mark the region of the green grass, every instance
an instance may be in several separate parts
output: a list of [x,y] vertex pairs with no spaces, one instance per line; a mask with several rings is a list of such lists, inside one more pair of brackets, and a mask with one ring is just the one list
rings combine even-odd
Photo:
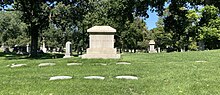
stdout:
[[[210,94],[216,95],[220,94],[220,50],[215,50],[211,51],[195,52],[173,53],[147,54],[148,53],[127,54],[123,54],[121,59],[117,60],[91,59],[81,59],[77,57],[66,59],[59,58],[55,59],[47,59],[51,57],[43,59],[29,59],[23,56],[7,56],[1,53],[0,62],[0,94],[5,95],[11,94],[18,95],[22,94],[23,95],[212,95]],[[73,79],[65,80],[49,81],[49,77],[63,75],[73,76]],[[119,75],[131,75],[139,77],[139,80],[124,80],[116,79],[114,78]],[[89,80],[83,79],[84,76],[97,75],[106,77],[106,80]],[[7,67],[8,64],[12,64],[15,63],[24,63],[29,65],[27,67],[15,68],[11,68]],[[53,62],[57,64],[56,66],[46,67],[38,67],[38,63],[39,64],[43,62]],[[83,66],[66,66],[67,63],[71,63],[76,62],[83,63]],[[132,63],[131,65],[116,65],[115,63],[119,62],[124,61]],[[96,65],[99,63],[104,63],[109,64],[106,66]],[[198,63],[194,61],[208,61],[203,63]]]

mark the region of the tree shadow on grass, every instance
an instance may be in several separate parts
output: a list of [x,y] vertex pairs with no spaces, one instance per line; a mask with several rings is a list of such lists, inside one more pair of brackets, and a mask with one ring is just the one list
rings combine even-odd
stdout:
[[27,54],[23,54],[9,53],[0,52],[0,57],[3,57],[7,60],[22,59],[52,59],[59,58],[63,58],[64,54],[49,54],[51,53],[38,54],[38,56],[36,57],[29,57],[29,55]]

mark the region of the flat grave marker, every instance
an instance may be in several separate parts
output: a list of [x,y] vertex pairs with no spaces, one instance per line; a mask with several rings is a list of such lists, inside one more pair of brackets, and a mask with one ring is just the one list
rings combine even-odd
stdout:
[[72,79],[72,77],[70,76],[53,76],[52,78],[51,76],[49,80],[51,81],[52,80],[61,80]]
[[105,78],[106,77],[98,76],[87,76],[83,78],[86,79],[97,79],[104,80]]
[[41,67],[52,66],[57,65],[54,63],[42,63],[37,66]]
[[138,80],[138,77],[134,76],[116,76],[117,79],[121,79],[134,80]]

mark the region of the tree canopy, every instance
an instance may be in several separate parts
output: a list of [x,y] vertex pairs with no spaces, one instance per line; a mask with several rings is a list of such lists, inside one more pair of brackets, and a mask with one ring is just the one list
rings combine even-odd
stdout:
[[[52,47],[56,46],[62,48],[67,40],[72,41],[74,44],[75,50],[84,49],[88,44],[88,35],[84,30],[96,25],[109,25],[117,29],[115,46],[121,50],[128,49],[134,49],[147,47],[147,42],[152,39],[156,40],[157,46],[165,48],[169,45],[179,50],[183,48],[195,49],[196,42],[201,41],[206,43],[209,49],[220,47],[212,43],[219,43],[219,18],[220,0],[0,0],[0,8],[2,15],[0,22],[1,36],[1,40],[5,42],[11,40],[10,44],[14,42],[10,39],[17,39],[17,37],[21,36],[28,39],[30,38],[31,46],[31,55],[36,57],[39,46],[38,42],[45,38],[48,46]],[[148,31],[146,26],[143,20],[148,18],[147,10],[151,10],[153,12],[157,12],[160,18],[155,29]],[[16,16],[6,11],[18,12],[20,15]],[[14,8],[10,10],[6,10],[9,5]],[[18,40],[18,41],[27,43],[29,41],[22,41]],[[14,32],[16,31],[23,31],[21,32]]]

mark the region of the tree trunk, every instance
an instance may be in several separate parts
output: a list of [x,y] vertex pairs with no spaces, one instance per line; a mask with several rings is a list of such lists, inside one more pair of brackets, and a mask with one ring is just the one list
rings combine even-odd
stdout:
[[63,34],[64,38],[63,36],[64,40],[63,38],[63,42],[62,46],[65,46],[65,44],[67,41],[67,35],[66,28],[65,27],[61,27]]
[[36,57],[37,56],[38,42],[38,37],[39,35],[37,30],[39,29],[32,28],[31,30],[30,28],[31,38],[31,53],[30,57]]

